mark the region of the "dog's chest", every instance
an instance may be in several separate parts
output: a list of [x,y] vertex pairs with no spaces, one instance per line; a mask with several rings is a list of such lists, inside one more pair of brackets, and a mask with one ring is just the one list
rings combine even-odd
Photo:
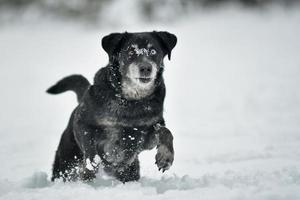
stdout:
[[156,144],[156,138],[153,130],[146,128],[140,128],[118,127],[113,127],[109,126],[107,127],[103,127],[103,134],[106,136],[99,142],[98,146],[102,153],[101,157],[107,161],[113,164],[118,164],[122,163],[125,164],[130,164],[135,159],[137,155],[147,147],[148,147],[150,143]]
[[142,103],[129,103],[122,99],[115,99],[105,103],[95,114],[95,118],[97,125],[102,126],[111,126],[116,127],[116,126],[137,128],[135,127],[149,127],[154,125],[160,121],[162,117],[162,109],[158,106],[150,102]]
[[156,124],[162,121],[162,105],[153,101],[143,101],[129,102],[125,101],[120,98],[110,98],[110,100],[105,102],[94,111],[94,118],[97,126],[102,130],[101,139],[98,145],[101,153],[101,157],[108,162],[114,164],[130,164],[140,152],[146,149],[152,148],[156,145],[157,141],[155,134],[154,128]]

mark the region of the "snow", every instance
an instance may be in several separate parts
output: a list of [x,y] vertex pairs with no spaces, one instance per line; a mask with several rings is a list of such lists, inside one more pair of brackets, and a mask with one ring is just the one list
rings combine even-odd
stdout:
[[156,54],[156,51],[153,49],[150,50],[149,48],[153,45],[150,44],[149,43],[147,48],[139,48],[137,44],[134,44],[130,46],[133,48],[134,52],[137,56],[141,55],[145,55],[147,56]]
[[92,163],[88,157],[86,160],[86,168],[90,170],[94,170],[94,167]]
[[99,155],[95,155],[95,156],[92,160],[92,161],[88,158],[87,157],[85,164],[86,162],[86,168],[90,170],[94,170],[96,167],[97,166],[98,166],[101,161],[101,159]]
[[[300,25],[300,13],[296,10],[285,11],[277,8],[263,11],[228,9],[198,13],[172,24],[152,24],[148,25],[137,23],[113,26],[86,28],[66,23],[46,22],[42,24],[12,25],[0,29],[0,83],[1,96],[0,157],[1,161],[0,180],[0,199],[107,199],[184,199],[277,200],[281,199],[294,200],[300,199],[300,69]],[[50,182],[51,167],[60,136],[76,103],[75,94],[67,93],[56,96],[47,95],[44,91],[62,77],[75,73],[80,73],[92,80],[94,73],[108,62],[107,56],[100,46],[100,38],[111,32],[120,30],[139,31],[154,30],[167,30],[176,34],[178,38],[178,44],[174,50],[171,61],[165,60],[165,77],[167,89],[167,95],[165,103],[165,116],[167,124],[174,136],[175,159],[172,167],[162,175],[154,164],[156,149],[141,154],[141,181],[123,184],[107,176],[100,171],[94,183],[77,183]]]

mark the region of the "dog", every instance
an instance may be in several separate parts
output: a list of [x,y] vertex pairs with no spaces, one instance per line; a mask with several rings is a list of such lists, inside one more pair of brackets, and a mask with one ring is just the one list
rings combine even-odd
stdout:
[[107,52],[109,59],[108,65],[97,72],[94,78],[94,84],[91,85],[87,79],[81,75],[72,75],[61,80],[46,91],[51,94],[57,94],[67,91],[73,91],[77,94],[78,105],[72,113],[68,125],[61,137],[59,145],[55,155],[51,180],[61,179],[65,181],[91,181],[95,178],[100,165],[104,172],[122,182],[136,181],[140,179],[139,153],[157,147],[157,153],[155,157],[157,168],[163,172],[169,169],[174,160],[173,137],[171,132],[165,125],[163,114],[163,107],[165,95],[165,86],[163,78],[164,65],[163,61],[165,56],[171,57],[171,53],[177,42],[177,37],[169,32],[159,31],[131,33],[112,33],[102,38],[102,47]]

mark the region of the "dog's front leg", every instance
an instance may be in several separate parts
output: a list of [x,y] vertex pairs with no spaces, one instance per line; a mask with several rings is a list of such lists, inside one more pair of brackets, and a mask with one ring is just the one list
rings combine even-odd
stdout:
[[158,166],[159,171],[162,170],[162,172],[169,169],[171,166],[173,162],[174,158],[173,139],[172,133],[171,133],[169,129],[163,126],[158,128],[157,127],[156,134],[158,138],[157,153],[155,157],[156,161],[156,165]]
[[82,180],[89,181],[93,180],[96,176],[94,175],[97,173],[99,165],[101,161],[101,159],[99,155],[97,154],[96,143],[94,138],[88,138],[84,140],[83,145],[83,149],[84,149],[83,153],[83,157],[84,159],[82,165],[83,163],[81,174],[80,172],[80,177]]
[[97,140],[96,136],[97,130],[91,128],[86,126],[78,126],[76,127],[75,136],[76,140],[78,145],[79,145],[81,150],[83,154],[83,160],[80,173],[80,177],[82,180],[89,181],[93,180],[96,176],[95,175],[98,170],[99,165],[101,161],[101,159],[99,155],[98,156],[97,146],[96,142]]

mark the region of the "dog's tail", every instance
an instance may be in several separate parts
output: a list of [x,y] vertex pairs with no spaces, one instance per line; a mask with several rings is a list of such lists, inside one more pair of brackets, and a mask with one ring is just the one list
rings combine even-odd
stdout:
[[59,81],[54,85],[50,87],[47,91],[47,93],[52,94],[58,94],[62,93],[66,91],[73,91],[76,93],[78,101],[79,103],[82,98],[86,90],[87,90],[90,85],[89,81],[86,78],[81,75],[73,75],[66,77]]

